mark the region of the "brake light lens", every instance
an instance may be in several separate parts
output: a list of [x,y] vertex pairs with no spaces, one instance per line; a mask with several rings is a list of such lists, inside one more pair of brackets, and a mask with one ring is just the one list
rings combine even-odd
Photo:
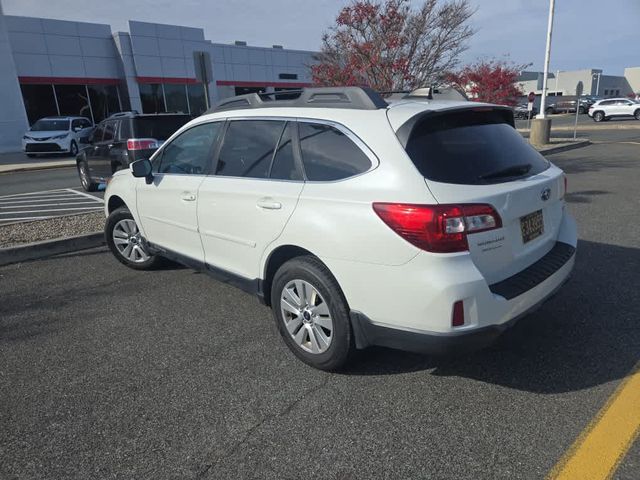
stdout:
[[435,205],[403,204],[393,203],[374,203],[373,208],[377,215],[397,234],[415,246],[426,251],[438,253],[447,253],[468,251],[467,234],[502,228],[502,222],[500,216],[492,206],[487,204]]
[[160,147],[158,140],[151,138],[141,138],[139,139],[133,138],[127,140],[127,149],[130,151],[156,149]]

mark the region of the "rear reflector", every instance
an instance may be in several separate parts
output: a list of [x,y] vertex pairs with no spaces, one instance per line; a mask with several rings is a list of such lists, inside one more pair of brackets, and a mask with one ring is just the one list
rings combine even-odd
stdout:
[[127,149],[130,151],[142,150],[155,149],[159,148],[159,144],[158,140],[151,138],[141,138],[139,139],[133,138],[127,140]]
[[379,217],[397,234],[417,247],[429,252],[444,253],[468,251],[467,234],[502,228],[502,222],[500,216],[492,206],[487,204],[433,205],[399,204],[391,203],[374,203],[373,208]]
[[464,325],[464,310],[463,301],[456,301],[453,306],[452,319],[452,326],[455,327]]

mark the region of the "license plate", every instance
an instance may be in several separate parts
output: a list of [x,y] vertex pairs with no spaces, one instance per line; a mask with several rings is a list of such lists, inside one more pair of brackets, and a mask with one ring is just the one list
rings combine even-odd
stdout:
[[526,243],[542,235],[544,231],[544,227],[542,210],[538,210],[522,217],[520,219],[521,228],[523,243]]

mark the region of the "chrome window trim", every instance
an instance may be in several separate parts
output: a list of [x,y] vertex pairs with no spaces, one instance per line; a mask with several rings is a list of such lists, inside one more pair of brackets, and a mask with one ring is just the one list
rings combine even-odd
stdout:
[[335,128],[344,134],[369,158],[371,165],[369,169],[363,172],[343,178],[335,180],[310,180],[306,179],[300,180],[288,180],[265,178],[226,176],[212,174],[206,175],[211,177],[242,179],[247,180],[278,181],[282,181],[294,183],[299,183],[322,184],[343,182],[360,176],[368,173],[377,168],[380,162],[378,158],[372,150],[368,147],[364,141],[344,125],[338,122],[331,120],[304,117],[280,116],[235,116],[224,119],[230,122],[234,121],[259,120],[272,120],[272,121],[313,123],[325,125]]

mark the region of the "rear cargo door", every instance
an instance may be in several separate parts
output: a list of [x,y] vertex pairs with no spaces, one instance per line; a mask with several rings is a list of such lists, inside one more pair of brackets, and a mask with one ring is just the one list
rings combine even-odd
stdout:
[[526,142],[512,125],[511,113],[503,109],[467,108],[462,110],[426,115],[414,125],[405,147],[414,164],[425,178],[426,186],[438,202],[444,204],[479,203],[492,205],[501,216],[502,228],[468,235],[469,249],[475,264],[490,284],[505,279],[532,264],[546,254],[555,244],[563,214],[564,177],[561,171],[552,165]]

